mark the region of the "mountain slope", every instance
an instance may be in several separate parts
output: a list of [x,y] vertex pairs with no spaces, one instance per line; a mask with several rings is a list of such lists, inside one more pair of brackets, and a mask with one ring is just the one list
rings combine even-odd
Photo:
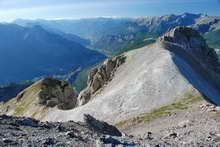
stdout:
[[0,105],[0,113],[3,114],[11,115],[16,116],[23,116],[30,117],[38,119],[42,119],[49,111],[53,111],[56,107],[62,110],[66,110],[74,108],[76,104],[78,95],[77,93],[67,82],[54,79],[50,78],[47,78],[40,80],[35,83],[22,91],[14,98]]
[[[219,65],[217,56],[213,49],[210,49],[203,38],[198,32],[186,27],[177,27],[164,35],[154,44],[140,49],[128,52],[120,56],[108,59],[98,68],[93,69],[89,75],[88,86],[86,90],[90,92],[90,97],[85,96],[85,101],[80,102],[85,91],[81,92],[78,97],[74,97],[74,105],[71,106],[75,109],[64,111],[54,107],[45,112],[38,111],[38,116],[31,115],[32,117],[46,121],[65,121],[72,120],[79,121],[83,119],[83,114],[90,114],[98,118],[112,123],[116,123],[135,118],[141,114],[154,112],[154,110],[168,106],[185,99],[190,99],[200,97],[202,97],[216,104],[220,105]],[[34,94],[36,96],[40,95],[36,92],[32,92],[32,89],[27,89],[28,93]],[[26,95],[25,100],[34,99],[33,95]],[[5,103],[2,107],[5,111],[10,103]],[[25,113],[20,116],[30,116],[29,114]],[[31,114],[34,114],[35,110],[31,109]],[[9,114],[10,110],[5,114]],[[26,111],[29,112],[28,108]]]
[[19,82],[25,80],[31,80],[34,78],[43,76],[64,75],[70,71],[74,71],[79,67],[83,68],[92,65],[96,64],[105,58],[105,56],[95,51],[91,51],[78,43],[65,39],[57,34],[49,33],[39,26],[36,26],[32,28],[25,28],[17,25],[9,24],[0,24],[0,37],[1,35],[0,44],[1,44],[0,51],[0,59],[1,57],[0,68],[1,66],[0,81],[1,85],[7,84],[11,82]]
[[196,32],[189,28],[183,28],[176,28],[161,38],[156,44],[126,53],[126,62],[119,67],[115,74],[114,78],[99,92],[94,96],[92,100],[85,105],[65,112],[57,110],[49,113],[43,120],[61,121],[74,120],[81,120],[84,113],[89,113],[101,119],[116,123],[116,122],[128,119],[143,113],[145,112],[149,112],[160,107],[165,106],[192,95],[202,95],[217,104],[220,104],[219,97],[220,97],[219,76],[217,66],[213,66],[213,61],[218,66],[217,60],[208,60],[211,59],[215,59],[216,55],[212,50],[210,51],[206,44],[204,39]]

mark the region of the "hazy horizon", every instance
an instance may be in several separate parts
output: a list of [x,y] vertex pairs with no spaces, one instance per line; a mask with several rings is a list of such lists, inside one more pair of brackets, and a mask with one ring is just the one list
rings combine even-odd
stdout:
[[10,22],[17,19],[47,19],[51,20],[56,19],[79,19],[84,18],[107,17],[133,17],[154,16],[158,16],[172,14],[181,14],[186,12],[191,13],[202,13],[207,14],[211,16],[216,16],[220,14],[220,0],[171,0],[167,1],[161,0],[139,0],[135,1],[131,0],[92,0],[94,1],[88,0],[74,0],[76,1],[68,0],[57,1],[49,0],[42,1],[32,0],[0,0],[0,22]]

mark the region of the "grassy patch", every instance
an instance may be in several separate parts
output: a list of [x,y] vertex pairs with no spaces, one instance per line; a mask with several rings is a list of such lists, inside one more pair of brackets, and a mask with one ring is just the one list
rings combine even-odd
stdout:
[[32,102],[31,98],[30,100],[28,100],[25,102],[23,102],[18,105],[17,106],[15,110],[15,114],[14,112],[13,116],[20,116],[24,114],[25,112],[26,111],[27,111],[29,106]]
[[37,84],[33,86],[28,88],[21,100],[22,101],[17,102],[15,99],[13,103],[15,104],[15,111],[13,115],[14,116],[21,116],[29,109],[28,107],[35,102],[34,98],[36,98],[35,94],[39,92],[41,88],[42,85],[40,84],[41,83]]
[[153,120],[159,118],[163,116],[166,116],[172,114],[174,110],[184,110],[188,109],[189,106],[188,105],[196,102],[202,100],[202,97],[197,95],[197,96],[190,94],[185,94],[184,99],[181,100],[177,102],[170,105],[161,107],[158,109],[153,110],[152,112],[140,114],[139,116],[123,121],[119,122],[116,124],[115,125],[120,128],[128,126],[130,126],[142,123],[148,123]]

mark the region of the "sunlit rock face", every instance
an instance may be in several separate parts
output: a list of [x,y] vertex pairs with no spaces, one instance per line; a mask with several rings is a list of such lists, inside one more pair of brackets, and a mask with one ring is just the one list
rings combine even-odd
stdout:
[[111,80],[114,75],[114,74],[118,67],[124,63],[126,58],[125,56],[121,55],[122,56],[118,56],[107,59],[100,67],[95,68],[91,70],[89,75],[88,78],[88,84],[87,88],[80,93],[78,99],[78,105],[83,105],[89,102],[93,95],[102,88],[106,84]]

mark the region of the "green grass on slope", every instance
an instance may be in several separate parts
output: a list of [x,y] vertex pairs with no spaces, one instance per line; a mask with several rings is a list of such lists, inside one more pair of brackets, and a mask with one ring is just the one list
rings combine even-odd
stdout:
[[126,43],[123,47],[116,52],[116,55],[118,55],[128,51],[144,47],[145,46],[156,42],[156,41],[160,35],[156,34],[147,33],[147,35],[145,32],[141,32],[137,34],[136,33],[136,37],[135,39],[131,41]]
[[78,75],[76,79],[72,84],[72,85],[76,90],[78,92],[82,91],[83,89],[87,87],[87,83],[88,75],[90,71],[92,68],[93,67],[89,67],[81,71]]
[[204,37],[207,41],[208,45],[213,48],[220,48],[220,28],[219,30],[211,31],[204,35]]
[[30,109],[30,106],[35,103],[36,99],[36,98],[35,94],[39,92],[42,86],[40,83],[38,84],[37,84],[28,88],[25,93],[24,96],[20,99],[22,100],[17,101],[17,99],[13,99],[10,101],[8,103],[9,106],[14,106],[12,107],[16,110],[15,111],[13,115],[14,116],[21,116]]
[[144,47],[145,46],[156,42],[156,39],[150,38],[152,39],[148,39],[141,41],[135,41],[137,42],[127,44],[127,46],[120,50],[119,53],[116,54],[121,54],[125,52],[140,48]]
[[183,99],[170,105],[164,106],[154,110],[152,112],[140,114],[139,116],[123,121],[116,123],[115,125],[120,128],[126,127],[143,123],[148,123],[153,120],[159,118],[163,116],[166,116],[172,114],[174,110],[184,110],[188,109],[188,105],[195,102],[199,101],[203,98],[200,96],[195,96],[191,94],[186,94]]

